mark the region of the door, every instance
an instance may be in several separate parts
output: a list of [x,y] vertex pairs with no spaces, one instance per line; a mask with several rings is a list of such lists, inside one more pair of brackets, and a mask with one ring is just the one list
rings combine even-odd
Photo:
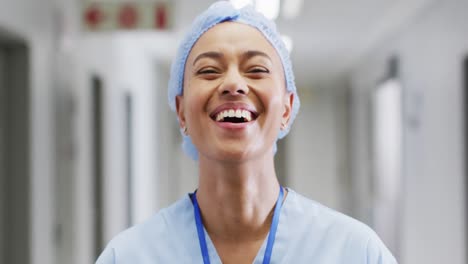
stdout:
[[29,137],[30,125],[29,115],[28,62],[28,50],[26,45],[23,41],[8,37],[0,33],[0,263],[30,263],[30,197],[29,154],[30,150]]
[[94,182],[93,183],[94,191],[93,189],[94,197],[94,260],[98,257],[104,248],[105,242],[103,236],[103,180],[103,149],[104,151],[103,140],[104,130],[103,123],[103,111],[104,107],[103,102],[103,84],[102,79],[98,76],[93,76],[91,81],[92,97],[92,130],[92,143],[94,156],[93,165],[93,173],[92,177]]
[[6,94],[4,90],[5,90],[5,79],[4,75],[5,69],[5,51],[2,49],[0,49],[0,262],[4,263],[5,258],[4,253],[4,241],[6,238],[4,227],[4,215],[6,203],[5,202],[5,190],[4,190],[6,182],[5,177],[6,177],[5,158],[5,152],[4,154],[6,148],[4,140],[5,121],[5,105],[6,101],[5,98]]

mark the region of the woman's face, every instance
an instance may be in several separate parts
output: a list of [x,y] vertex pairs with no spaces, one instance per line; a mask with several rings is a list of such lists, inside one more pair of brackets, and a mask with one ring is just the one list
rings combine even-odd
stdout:
[[286,125],[289,120],[294,94],[286,92],[284,74],[280,59],[276,51],[260,32],[254,28],[244,24],[232,22],[225,22],[215,26],[202,35],[192,49],[186,63],[184,77],[184,93],[176,98],[177,111],[181,127],[186,127],[192,141],[199,151],[200,158],[239,162],[258,158],[264,155],[273,155],[272,147],[282,126]]

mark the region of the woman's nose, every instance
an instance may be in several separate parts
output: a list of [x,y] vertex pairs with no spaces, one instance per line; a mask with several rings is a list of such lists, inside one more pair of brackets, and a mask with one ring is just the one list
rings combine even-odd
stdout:
[[222,84],[220,86],[220,93],[223,95],[247,95],[249,91],[248,85],[247,84],[244,79],[238,71],[230,70],[232,71],[227,72]]

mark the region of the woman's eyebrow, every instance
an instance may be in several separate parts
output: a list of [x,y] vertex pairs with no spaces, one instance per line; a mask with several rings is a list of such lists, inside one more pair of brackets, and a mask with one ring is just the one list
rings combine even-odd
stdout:
[[211,51],[209,52],[207,52],[199,54],[195,59],[193,63],[193,66],[199,60],[203,58],[207,58],[218,59],[218,60],[222,58],[223,56],[223,54],[219,52]]
[[256,50],[249,50],[245,52],[244,52],[242,56],[244,60],[246,60],[256,56],[261,56],[266,58],[271,61],[273,60],[264,52]]

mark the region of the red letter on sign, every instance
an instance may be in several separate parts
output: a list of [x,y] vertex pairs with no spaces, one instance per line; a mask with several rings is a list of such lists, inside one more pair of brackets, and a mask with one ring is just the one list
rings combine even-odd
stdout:
[[155,8],[155,27],[158,29],[165,29],[167,26],[167,15],[166,8],[165,4],[158,4]]
[[128,4],[128,5],[123,6],[119,14],[119,23],[120,27],[125,28],[133,28],[136,26],[138,17],[137,12],[134,6]]
[[85,20],[88,25],[93,28],[98,26],[97,25],[102,21],[103,17],[103,15],[99,8],[95,5],[91,6],[85,11]]

